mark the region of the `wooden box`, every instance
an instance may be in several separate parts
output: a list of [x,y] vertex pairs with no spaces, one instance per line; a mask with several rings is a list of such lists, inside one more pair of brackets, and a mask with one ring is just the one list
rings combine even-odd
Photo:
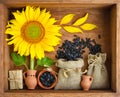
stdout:
[[[71,1],[63,0],[58,0],[60,1],[55,0],[49,1],[51,0],[38,1],[40,0],[29,0],[31,1],[23,0],[10,0],[12,1],[6,0],[2,1],[0,5],[0,47],[0,75],[0,97],[34,97],[32,96],[41,97],[70,97],[120,97],[120,64],[120,37],[119,39],[120,33],[120,7],[119,0],[114,2],[113,1],[115,0],[74,0],[69,0]],[[16,9],[18,9],[25,6],[26,5],[30,5],[41,6],[42,8],[46,8],[51,11],[52,15],[56,17],[57,19],[61,19],[65,14],[70,13],[74,13],[79,15],[82,16],[87,12],[89,13],[89,17],[88,22],[93,23],[95,23],[99,28],[93,31],[87,32],[85,32],[84,37],[87,36],[97,39],[98,35],[98,33],[101,34],[102,38],[97,41],[102,44],[102,48],[105,53],[106,51],[108,55],[107,66],[109,72],[110,80],[110,89],[106,90],[91,90],[86,92],[81,90],[30,90],[26,90],[28,89],[20,90],[9,90],[8,81],[8,72],[10,69],[14,69],[14,67],[12,64],[10,56],[10,49],[7,45],[5,39],[6,37],[4,33],[5,31],[5,26],[10,16],[10,11]],[[71,37],[73,36],[67,34],[63,31],[62,33],[64,34],[63,41],[67,36]],[[55,54],[55,53],[51,54],[48,54],[48,56],[54,57],[54,56],[50,56]],[[92,32],[97,32],[95,33]]]

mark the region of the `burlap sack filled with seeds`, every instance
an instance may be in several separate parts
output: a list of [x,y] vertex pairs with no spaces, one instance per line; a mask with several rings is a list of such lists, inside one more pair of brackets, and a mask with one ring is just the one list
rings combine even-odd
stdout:
[[107,70],[105,64],[106,58],[106,54],[104,53],[98,53],[95,55],[89,54],[88,57],[88,65],[89,63],[87,75],[92,75],[94,80],[93,81],[91,88],[92,89],[105,89],[109,88],[109,83]]
[[57,67],[61,68],[60,69],[58,75],[58,82],[55,88],[56,89],[80,89],[81,87],[80,88],[81,75],[84,73],[81,71],[81,67],[85,64],[84,63],[83,59],[79,59],[76,61],[65,61],[64,59],[60,59],[57,61],[57,65],[56,63]]

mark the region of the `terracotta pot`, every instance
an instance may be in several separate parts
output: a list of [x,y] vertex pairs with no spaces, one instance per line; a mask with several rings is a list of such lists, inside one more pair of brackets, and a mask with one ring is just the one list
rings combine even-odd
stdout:
[[93,77],[88,75],[82,75],[82,79],[81,83],[80,83],[82,88],[84,89],[82,90],[88,91],[93,81]]
[[37,83],[36,72],[38,71],[34,70],[26,70],[28,71],[24,72],[24,76],[23,74],[25,81],[25,83],[28,89],[35,89],[37,85]]
[[[43,69],[43,70],[39,72],[38,77],[38,84],[41,88],[46,89],[53,89],[51,88],[55,87],[56,83],[57,85],[58,80],[56,74],[56,72],[51,69]],[[55,79],[51,86],[48,87],[43,85],[40,80],[40,76],[44,73],[46,72],[49,72],[53,75]]]

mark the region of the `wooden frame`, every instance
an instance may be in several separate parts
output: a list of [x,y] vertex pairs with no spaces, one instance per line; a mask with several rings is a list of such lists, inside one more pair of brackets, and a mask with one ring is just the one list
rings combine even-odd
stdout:
[[[41,4],[43,6],[51,7],[51,5],[55,7],[58,7],[58,5],[61,5],[61,7],[70,7],[68,6],[75,7],[75,6],[79,7],[79,5],[84,8],[89,6],[90,7],[96,8],[97,6],[98,8],[105,7],[111,7],[110,11],[111,13],[111,28],[110,26],[111,34],[111,46],[112,48],[111,53],[112,57],[111,76],[111,90],[91,90],[87,92],[82,91],[78,90],[32,90],[34,91],[26,90],[16,90],[8,91],[6,82],[7,76],[8,75],[6,71],[3,71],[8,69],[8,66],[5,65],[10,63],[10,61],[5,59],[9,59],[7,53],[8,55],[9,49],[8,51],[8,46],[6,45],[4,32],[5,30],[5,26],[7,22],[8,16],[8,8],[11,7],[20,7],[25,5],[26,4],[31,4],[32,0],[28,2],[28,1],[15,0],[11,0],[11,2],[10,2],[7,0],[5,1],[7,2],[3,1],[4,2],[0,4],[0,44],[0,75],[1,73],[0,80],[0,97],[4,96],[5,97],[30,97],[34,96],[41,97],[48,97],[46,96],[53,97],[70,97],[68,96],[75,97],[119,97],[120,95],[120,64],[120,37],[119,39],[120,33],[120,5],[118,1],[114,2],[113,1],[115,0],[109,0],[105,2],[105,0],[94,0],[91,4],[91,1],[90,0],[86,0],[86,2],[80,0],[78,1],[71,0],[70,2],[67,2],[67,0],[58,0],[60,1],[53,0],[51,1],[47,0],[43,2],[41,0],[41,2],[37,0],[34,1],[34,4],[37,5]],[[61,4],[65,3],[64,4],[64,5]]]

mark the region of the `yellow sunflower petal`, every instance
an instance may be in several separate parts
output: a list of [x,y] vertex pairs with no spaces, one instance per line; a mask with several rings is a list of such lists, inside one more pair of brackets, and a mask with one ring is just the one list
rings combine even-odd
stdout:
[[36,54],[37,58],[39,58],[40,59],[44,57],[44,52],[43,47],[42,49],[40,44],[37,44],[36,47]]
[[25,54],[27,50],[28,43],[27,42],[23,40],[19,45],[19,50],[18,51],[20,52],[18,52],[21,56],[25,55]]
[[12,37],[8,39],[7,37],[6,40],[6,41],[10,41],[16,38],[16,37],[20,37],[17,35],[16,35],[12,36]]
[[83,31],[79,28],[71,26],[64,26],[63,28],[68,32],[72,33],[76,33],[80,32],[83,33]]
[[68,14],[66,15],[62,18],[62,19],[60,23],[60,25],[70,23],[68,22],[72,22],[71,21],[75,15],[76,14]]
[[52,27],[50,26],[52,25],[56,22],[55,18],[50,18],[48,21],[48,23],[46,23],[46,28]]
[[35,14],[34,15],[34,19],[37,20],[40,14],[40,8],[38,8],[40,7],[36,8],[34,12]]
[[11,28],[7,28],[9,29],[6,29],[5,33],[7,34],[14,35],[20,35],[21,32],[20,31],[12,30]]
[[17,26],[15,22],[15,24],[10,24],[10,22],[7,23],[9,24],[5,27],[8,29],[5,30],[9,29],[13,30],[20,31],[20,28],[22,26],[17,23]]
[[41,41],[44,42],[46,44],[50,45],[51,46],[55,46],[60,43],[60,38],[54,36],[48,35],[46,35],[44,39]]
[[14,51],[18,51],[19,46],[23,40],[22,38],[19,38],[19,41],[15,44],[14,45]]
[[[13,20],[8,21],[13,24],[13,25],[19,27],[17,26],[21,27],[22,25],[18,23],[15,19],[11,19]],[[12,26],[8,24],[7,27],[11,27]]]
[[45,15],[44,19],[40,21],[42,22],[40,23],[42,23],[45,27],[47,22],[51,16],[50,12],[47,12]]
[[31,59],[32,59],[36,56],[35,49],[35,44],[32,44],[30,48]]
[[46,35],[53,36],[62,36],[61,32],[57,32],[53,33],[50,31],[46,32],[48,34]]
[[23,17],[25,17],[26,22],[27,20],[26,14],[23,8],[21,13]]
[[30,15],[29,12],[30,6],[26,6],[25,14],[26,16],[27,21],[29,21],[30,20],[29,15]]
[[17,12],[13,12],[13,14],[17,22],[22,25],[26,22],[26,18],[21,14],[20,14]]
[[77,26],[78,26],[82,24],[86,21],[88,17],[88,12],[84,17],[80,18],[72,25]]
[[28,44],[27,49],[26,47],[26,51],[24,55],[27,56],[30,54],[30,48],[31,44]]
[[34,20],[34,11],[33,7],[29,7],[29,18],[30,20]]
[[26,47],[26,51],[25,51],[24,55],[27,56],[30,54],[30,49],[29,51],[30,47],[31,44],[27,43]]
[[6,37],[6,41],[10,41],[14,39],[15,37],[14,36],[8,39]]
[[57,36],[62,36],[62,35],[59,30],[61,29],[61,26],[57,25],[53,25],[55,26],[52,26],[48,28],[46,28],[46,34],[54,36],[54,35]]
[[8,42],[8,45],[16,44],[19,40],[20,39],[22,38],[18,37]]
[[45,51],[49,52],[54,51],[54,48],[53,47],[48,45],[48,43],[43,42],[39,43],[41,44],[41,46],[44,50]]
[[46,14],[44,13],[46,13],[46,9],[43,9],[41,12],[40,16],[38,17],[38,21],[41,22],[44,18]]
[[61,26],[57,25],[53,25],[51,26],[46,27],[46,31],[49,30],[55,32],[57,31],[58,33],[61,28]]
[[96,28],[97,28],[97,26],[93,24],[87,23],[85,24],[84,24],[80,26],[83,30],[88,30],[86,31],[92,30]]
[[25,46],[26,48],[25,43],[25,41],[24,40],[19,44],[18,53],[19,54],[22,56],[23,56],[26,50]]
[[10,21],[8,21],[8,25],[7,23],[6,28],[10,28],[11,26]]

